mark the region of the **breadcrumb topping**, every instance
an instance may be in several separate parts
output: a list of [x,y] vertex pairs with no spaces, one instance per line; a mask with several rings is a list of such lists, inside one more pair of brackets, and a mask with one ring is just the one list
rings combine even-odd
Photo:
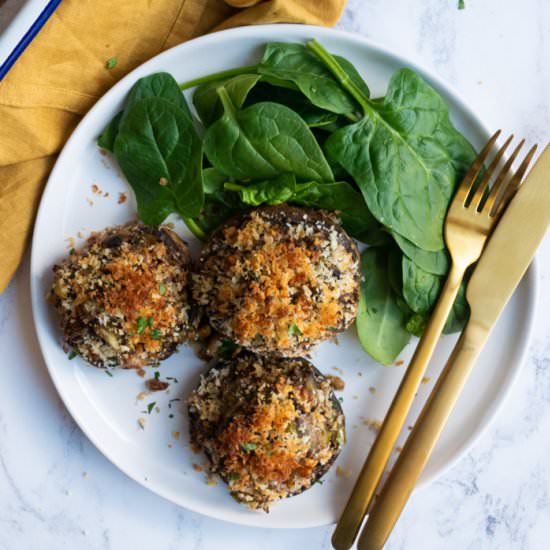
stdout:
[[339,404],[334,396],[330,382],[305,359],[279,359],[243,354],[235,359],[217,364],[204,376],[188,402],[191,424],[192,444],[205,450],[214,470],[226,481],[233,496],[251,507],[267,510],[273,501],[298,493],[310,487],[330,466],[344,443],[344,418]]
[[190,326],[191,312],[187,297],[188,271],[188,256],[184,243],[167,228],[157,229],[133,222],[123,226],[111,228],[90,238],[85,249],[71,255],[54,268],[54,279],[49,298],[59,313],[67,344],[91,364],[102,367],[138,368],[156,362],[172,353],[177,345],[186,339]]
[[355,243],[329,215],[295,207],[281,206],[256,209],[223,226],[207,244],[201,256],[200,271],[193,279],[193,296],[205,309],[212,325],[221,333],[242,346],[260,352],[273,352],[286,356],[300,355],[318,342],[329,338],[346,329],[355,318],[358,298],[359,278],[359,257]]

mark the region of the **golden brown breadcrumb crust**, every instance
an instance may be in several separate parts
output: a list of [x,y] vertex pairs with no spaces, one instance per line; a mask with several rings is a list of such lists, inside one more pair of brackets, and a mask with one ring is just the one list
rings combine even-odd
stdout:
[[257,352],[275,353],[285,356],[300,355],[314,345],[346,329],[356,316],[359,287],[359,255],[355,243],[338,224],[335,218],[325,213],[286,205],[260,208],[242,215],[218,229],[206,245],[201,256],[198,274],[193,276],[193,296],[205,310],[212,325],[222,334],[242,346]]
[[344,442],[344,419],[341,408],[332,391],[330,382],[305,359],[283,359],[272,357],[262,357],[246,353],[234,359],[218,363],[204,375],[188,401],[192,443],[206,452],[213,469],[226,481],[233,496],[253,508],[261,508],[267,511],[273,501],[296,494],[308,488],[326,472],[338,454]]
[[60,316],[66,344],[94,366],[105,367],[139,368],[145,365],[157,362],[171,354],[179,343],[186,339],[191,323],[191,311],[188,298],[188,272],[189,258],[186,245],[166,227],[153,228],[134,221],[123,226],[112,227],[91,237],[85,249],[73,253],[54,268],[54,278],[49,297]]

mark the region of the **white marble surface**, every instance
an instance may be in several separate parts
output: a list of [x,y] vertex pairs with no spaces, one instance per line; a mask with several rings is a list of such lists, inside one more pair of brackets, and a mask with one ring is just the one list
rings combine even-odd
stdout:
[[[331,528],[279,531],[246,528],[215,521],[177,507],[152,494],[123,475],[98,452],[76,426],[57,397],[41,358],[32,323],[29,295],[28,262],[24,263],[10,287],[0,298],[0,361],[4,381],[0,386],[0,548],[8,550],[79,548],[84,550],[142,548],[214,550],[224,548],[269,550],[330,549]],[[388,550],[544,550],[550,538],[550,462],[547,455],[550,436],[550,333],[546,314],[550,309],[550,238],[546,239],[540,251],[540,305],[528,359],[503,411],[471,452],[440,480],[414,494],[387,546]],[[456,0],[412,2],[405,0],[351,0],[338,27],[362,34],[420,62],[451,82],[491,127],[526,136],[529,142],[548,142],[550,135],[550,0],[466,0],[466,10],[458,11]],[[20,1],[10,0],[0,10],[0,30]]]

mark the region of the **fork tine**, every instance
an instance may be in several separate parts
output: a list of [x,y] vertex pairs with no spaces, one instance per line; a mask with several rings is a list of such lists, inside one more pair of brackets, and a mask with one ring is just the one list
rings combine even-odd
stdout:
[[520,185],[524,175],[537,149],[536,143],[529,151],[518,169],[509,179],[507,183],[503,187],[502,191],[496,198],[494,206],[490,209],[490,215],[498,217],[513,197]]
[[512,165],[524,144],[526,140],[522,139],[516,147],[508,159],[505,163],[497,176],[482,210],[488,213],[491,213],[492,209],[496,202],[497,197],[500,198],[506,178],[511,171]]
[[499,129],[490,139],[475,160],[464,177],[456,193],[455,200],[457,200],[464,205],[467,199],[481,169],[494,144],[502,131]]
[[522,139],[516,146],[512,153],[496,177],[488,197],[483,206],[483,212],[490,216],[493,212],[493,209],[498,199],[502,198],[502,192],[508,183],[508,179],[512,177],[513,175],[512,165],[516,159],[521,149],[525,143],[525,139]]
[[487,169],[472,198],[468,207],[472,207],[476,210],[481,211],[481,206],[489,185],[490,180],[506,150],[513,139],[513,133],[506,141],[502,147],[498,150],[492,161]]

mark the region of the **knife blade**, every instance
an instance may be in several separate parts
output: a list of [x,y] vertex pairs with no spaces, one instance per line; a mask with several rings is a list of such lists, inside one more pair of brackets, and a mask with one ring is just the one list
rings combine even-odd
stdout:
[[471,309],[470,318],[409,436],[370,513],[357,545],[358,550],[380,550],[390,534],[431,454],[466,381],[498,318],[530,264],[550,222],[550,144],[545,149],[512,200],[486,246],[468,284],[466,295]]

